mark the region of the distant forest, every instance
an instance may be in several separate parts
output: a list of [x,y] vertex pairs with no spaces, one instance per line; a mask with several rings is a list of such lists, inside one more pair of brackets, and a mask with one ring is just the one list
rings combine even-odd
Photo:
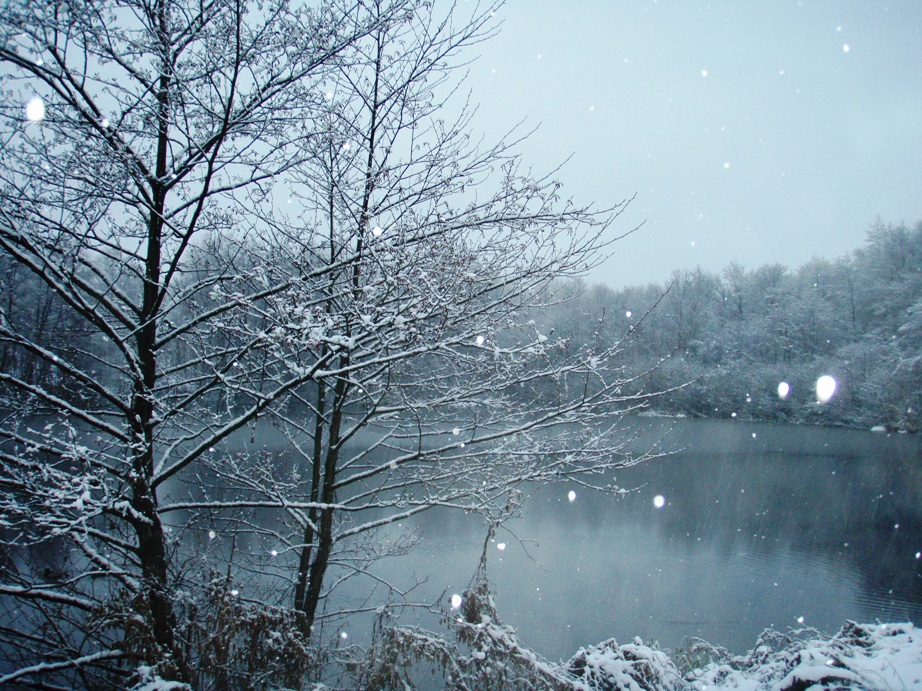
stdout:
[[[603,285],[569,284],[559,291],[560,304],[541,319],[541,328],[563,339],[567,349],[623,340],[622,353],[625,373],[633,378],[624,393],[665,391],[652,402],[653,409],[668,414],[861,427],[877,426],[915,432],[922,430],[922,221],[913,228],[876,223],[869,231],[863,247],[837,260],[815,258],[795,271],[776,263],[749,270],[734,262],[717,275],[700,269],[674,272],[669,283],[614,290]],[[830,374],[837,382],[836,394],[827,404],[817,402],[816,380]],[[791,387],[783,399],[777,389],[782,381]]]

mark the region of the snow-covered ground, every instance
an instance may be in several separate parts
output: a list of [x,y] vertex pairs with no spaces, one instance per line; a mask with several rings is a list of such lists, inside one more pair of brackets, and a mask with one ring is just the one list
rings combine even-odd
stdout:
[[[740,691],[828,691],[848,689],[871,691],[897,691],[922,688],[922,633],[909,623],[867,625],[849,622],[832,638],[807,629],[784,634],[766,630],[750,653],[739,657],[697,639],[671,657],[665,652],[646,645],[639,639],[621,646],[613,639],[579,650],[568,662],[551,664],[519,645],[513,630],[484,615],[478,625],[457,620],[465,645],[458,647],[439,636],[413,628],[394,627],[383,648],[371,649],[362,678],[376,680],[375,688],[547,689],[581,691],[713,691],[721,689]],[[186,684],[161,680],[148,668],[141,668],[134,691],[192,691]],[[440,677],[431,665],[423,667],[425,675],[414,675],[410,668],[427,659],[448,675]],[[352,689],[348,676],[335,686],[319,684],[309,687],[315,690]]]
[[827,689],[864,689],[878,691],[893,691],[905,689],[922,689],[922,633],[909,623],[868,625],[849,622],[832,638],[807,630],[786,634],[771,631],[765,632],[751,652],[744,656],[733,656],[702,641],[695,641],[673,659],[637,640],[632,644],[617,646],[610,641],[581,651],[568,663],[569,669],[589,689],[623,689],[627,691],[698,691],[721,689],[744,691],[799,691]]
[[772,645],[771,636],[766,637],[745,657],[711,663],[693,674],[695,689],[720,689],[728,688],[744,690],[780,689],[789,690],[854,688],[887,690],[922,688],[922,635],[911,623],[860,625],[849,622],[836,636],[830,638],[807,635],[795,638],[785,637],[790,641],[780,649]]

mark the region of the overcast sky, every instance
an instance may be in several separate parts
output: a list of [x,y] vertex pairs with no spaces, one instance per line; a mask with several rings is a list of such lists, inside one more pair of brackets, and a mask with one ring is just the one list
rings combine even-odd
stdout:
[[815,255],[832,259],[858,248],[874,221],[916,223],[922,214],[922,2],[766,0],[701,1],[685,0],[509,0],[498,14],[503,23],[499,36],[478,47],[481,56],[470,68],[468,84],[480,109],[475,125],[493,138],[522,119],[541,127],[521,151],[537,170],[546,170],[574,154],[560,174],[566,192],[578,201],[608,205],[637,194],[616,228],[624,231],[644,221],[641,231],[615,245],[615,256],[589,278],[615,287],[666,281],[673,270],[700,267],[717,272],[734,260],[750,269],[774,261],[795,268]]

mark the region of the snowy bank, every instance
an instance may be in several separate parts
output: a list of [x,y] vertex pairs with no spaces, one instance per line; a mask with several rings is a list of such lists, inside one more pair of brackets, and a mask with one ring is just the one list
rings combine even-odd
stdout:
[[740,691],[797,691],[850,688],[886,691],[898,689],[922,688],[922,634],[910,623],[869,625],[849,622],[832,638],[821,637],[815,631],[802,631],[789,636],[769,631],[762,635],[753,651],[742,657],[718,655],[718,659],[686,673],[683,680],[693,689],[736,689]]
[[922,635],[909,623],[868,625],[849,622],[832,638],[809,628],[785,634],[770,630],[763,632],[750,653],[737,657],[700,639],[694,639],[671,656],[637,638],[632,643],[619,645],[614,639],[580,649],[569,661],[553,664],[521,646],[513,630],[485,616],[476,622],[456,619],[458,638],[453,642],[418,629],[396,627],[367,654],[365,672],[356,679],[365,688],[392,689],[547,689],[558,691],[708,691],[724,689],[739,691],[811,691],[851,689],[886,691],[922,688]]
[[922,634],[910,623],[869,625],[847,623],[832,639],[812,630],[803,630],[787,635],[772,631],[764,632],[751,652],[743,656],[734,656],[701,640],[694,640],[671,660],[662,652],[645,645],[638,638],[631,644],[619,646],[612,640],[579,651],[565,666],[568,676],[575,677],[574,688],[634,691],[699,691],[721,689],[741,691],[795,691],[845,689],[862,689],[873,691],[922,688]]

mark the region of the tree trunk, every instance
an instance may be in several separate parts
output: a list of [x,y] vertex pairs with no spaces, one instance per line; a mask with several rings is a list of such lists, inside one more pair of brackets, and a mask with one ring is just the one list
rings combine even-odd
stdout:
[[[304,616],[302,630],[305,636],[310,638],[321,596],[322,586],[334,542],[333,535],[333,517],[334,509],[328,507],[319,510],[319,521],[315,522],[317,531],[313,538],[318,543],[311,562],[310,555],[313,546],[307,543],[303,548],[296,594],[296,607]],[[339,459],[339,447],[343,408],[348,390],[347,380],[341,377],[334,388],[333,407],[329,428],[329,434],[320,495],[320,500],[323,504],[330,505],[335,501],[335,487],[337,467]],[[342,359],[348,365],[348,355]]]
[[152,395],[159,375],[156,357],[161,278],[162,240],[167,192],[164,182],[168,172],[170,101],[170,87],[172,72],[169,44],[170,32],[167,3],[161,0],[155,6],[161,43],[160,73],[157,85],[158,128],[155,179],[149,183],[151,188],[151,205],[147,222],[147,250],[142,295],[141,321],[136,340],[141,377],[136,380],[132,413],[136,436],[142,449],[135,458],[136,477],[133,495],[133,506],[143,519],[135,522],[139,556],[144,582],[144,595],[149,600],[151,632],[161,651],[174,657],[181,678],[187,678],[174,635],[176,620],[170,597],[168,563],[164,530],[159,517],[157,495],[150,482],[154,475],[154,409]]

